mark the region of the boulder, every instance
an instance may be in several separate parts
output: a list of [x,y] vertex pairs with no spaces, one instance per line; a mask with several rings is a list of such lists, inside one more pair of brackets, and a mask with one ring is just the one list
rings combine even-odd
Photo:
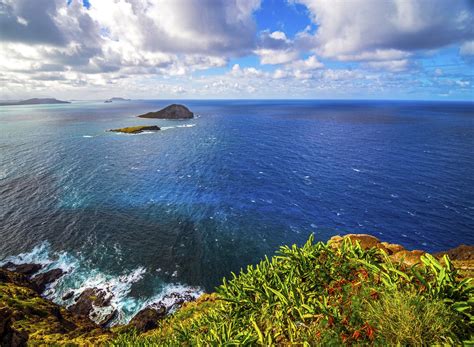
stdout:
[[118,311],[114,309],[114,310],[109,313],[110,314],[105,315],[103,319],[98,323],[100,326],[104,328],[109,326],[111,322],[117,318],[118,316]]
[[388,254],[393,254],[404,250],[406,249],[402,246],[398,244],[391,244],[387,242],[381,242],[381,243],[385,248],[386,249]]
[[444,256],[444,255],[448,255],[451,260],[457,260],[461,261],[474,260],[474,246],[468,245],[461,245],[457,247],[447,251],[439,252],[434,254],[435,257],[440,258]]
[[112,296],[102,289],[94,288],[86,288],[80,295],[76,300],[75,304],[68,307],[69,311],[84,316],[89,316],[96,306],[98,308],[109,306]]
[[186,106],[178,104],[172,104],[158,111],[154,112],[149,112],[145,114],[140,115],[137,117],[143,118],[166,119],[190,119],[194,117],[194,114]]
[[54,269],[41,273],[32,278],[31,281],[37,288],[38,292],[40,293],[44,292],[44,291],[48,285],[54,282],[64,275],[64,271],[61,269]]
[[363,249],[368,249],[379,246],[378,248],[385,247],[381,246],[380,247],[381,243],[378,238],[367,234],[348,234],[342,237],[340,236],[335,236],[330,239],[329,242],[333,247],[339,247],[341,243],[342,243],[344,239],[348,239],[354,244],[358,241]]
[[42,265],[38,264],[28,264],[30,263],[24,264],[16,264],[9,262],[2,266],[3,269],[5,269],[28,276],[30,276],[34,274],[39,271],[42,267]]
[[17,266],[16,266],[13,271],[23,274],[27,276],[30,276],[38,272],[42,267],[42,265],[38,264],[21,264]]
[[407,251],[409,250],[403,250],[398,252],[391,255],[390,258],[393,262],[397,262],[402,263],[407,266],[411,266],[415,265],[420,264],[422,263],[421,258],[421,256],[425,254],[426,252],[419,250]]
[[74,291],[69,291],[69,292],[65,294],[62,298],[63,301],[66,301],[70,299],[74,296]]
[[141,332],[145,332],[158,327],[158,321],[164,318],[167,313],[167,308],[163,305],[152,307],[150,306],[145,308],[137,313],[134,317],[129,324],[129,326],[134,327],[137,331]]
[[365,234],[346,234],[348,235],[341,236],[337,235],[332,237],[329,241],[329,244],[334,248],[338,248],[342,243],[344,239],[348,239],[354,244],[358,241],[364,250],[372,248],[377,248],[385,251],[388,255],[392,255],[401,251],[405,251],[404,247],[398,244],[391,244],[387,242],[381,242],[378,238],[371,235]]

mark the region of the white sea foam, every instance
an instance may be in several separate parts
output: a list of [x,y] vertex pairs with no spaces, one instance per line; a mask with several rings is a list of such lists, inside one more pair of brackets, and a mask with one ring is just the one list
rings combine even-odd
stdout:
[[353,171],[357,172],[361,172],[361,170],[360,169],[352,168]]
[[81,137],[86,138],[91,138],[94,136],[88,135],[84,135]]
[[[133,284],[142,280],[146,272],[145,267],[138,267],[132,270],[117,275],[108,274],[96,269],[92,269],[85,265],[80,257],[76,257],[66,252],[52,252],[49,243],[43,242],[31,251],[8,257],[0,261],[0,267],[9,261],[15,264],[34,263],[43,265],[40,273],[56,268],[62,269],[65,273],[61,278],[47,288],[43,295],[53,301],[64,306],[71,305],[78,296],[87,288],[97,288],[105,291],[106,295],[111,297],[110,305],[104,308],[94,307],[91,317],[94,321],[99,322],[103,320],[105,316],[117,309],[118,315],[111,325],[126,323],[139,311],[151,304],[161,302],[166,305],[168,309],[172,309],[174,305],[172,293],[176,293],[194,298],[200,296],[203,292],[200,288],[192,287],[177,283],[167,284],[157,287],[157,291],[151,298],[136,298],[129,295]],[[74,296],[66,301],[61,298],[72,290]]]
[[178,128],[190,128],[196,126],[196,124],[181,124],[183,125],[169,126],[165,127],[161,127],[160,130],[166,130]]

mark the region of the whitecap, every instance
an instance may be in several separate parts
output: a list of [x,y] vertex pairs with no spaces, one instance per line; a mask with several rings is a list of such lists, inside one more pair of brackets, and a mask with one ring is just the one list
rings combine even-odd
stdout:
[[161,127],[160,130],[167,130],[177,128],[188,128],[196,126],[196,124],[183,124],[181,125],[171,126]]
[[86,138],[91,138],[94,136],[88,135],[84,135],[81,137]]
[[[9,261],[15,264],[33,263],[44,265],[39,273],[56,268],[62,269],[65,273],[59,280],[47,287],[43,295],[47,298],[58,304],[66,306],[72,304],[75,298],[79,297],[82,292],[88,288],[97,288],[104,291],[110,299],[110,305],[103,308],[93,307],[90,318],[99,323],[108,315],[117,309],[118,315],[111,325],[128,323],[132,317],[144,307],[161,300],[172,309],[176,304],[176,299],[171,293],[180,293],[195,299],[203,293],[202,289],[181,284],[165,284],[164,287],[158,286],[157,292],[150,298],[134,298],[129,295],[133,284],[141,280],[146,273],[146,269],[140,266],[132,270],[116,275],[108,274],[96,269],[92,269],[85,265],[81,259],[66,252],[52,252],[49,242],[44,242],[35,247],[31,251],[8,257],[0,261],[0,267]],[[74,296],[66,301],[61,298],[72,291]],[[175,278],[178,274],[176,270],[173,274]]]
[[353,171],[357,172],[361,172],[361,170],[360,169],[352,168]]

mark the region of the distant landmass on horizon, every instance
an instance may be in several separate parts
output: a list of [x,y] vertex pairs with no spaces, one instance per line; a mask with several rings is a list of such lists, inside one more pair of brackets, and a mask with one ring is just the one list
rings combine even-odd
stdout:
[[31,98],[33,99],[29,99],[18,101],[4,102],[6,101],[0,102],[0,106],[6,106],[23,105],[27,105],[48,104],[68,104],[72,102],[66,101],[58,100],[54,98]]

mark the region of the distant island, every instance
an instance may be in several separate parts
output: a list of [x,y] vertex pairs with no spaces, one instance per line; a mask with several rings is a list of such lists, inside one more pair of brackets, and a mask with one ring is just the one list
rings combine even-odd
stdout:
[[131,99],[127,99],[119,97],[112,97],[112,98],[105,100],[104,103],[110,103],[116,101],[131,101]]
[[115,132],[131,134],[136,134],[141,133],[145,131],[159,131],[160,129],[158,126],[154,125],[150,126],[136,126],[113,129],[108,130],[111,132]]
[[154,112],[149,112],[145,114],[139,115],[138,117],[142,118],[165,119],[190,119],[194,117],[194,114],[186,106],[178,104],[172,104],[158,111]]
[[22,101],[2,102],[1,101],[0,106],[4,106],[23,105],[27,105],[48,104],[67,104],[71,103],[67,101],[58,100],[54,98],[31,98],[33,99],[21,100]]
[[[194,114],[186,106],[177,104],[172,104],[160,110],[155,112],[151,112],[137,116],[141,118],[166,119],[173,120],[186,119],[190,119],[194,117]],[[145,126],[135,126],[113,129],[107,130],[110,132],[114,132],[130,134],[136,134],[141,133],[147,131],[156,131],[160,130],[160,127],[153,125],[149,125]],[[116,99],[125,100],[120,98],[113,98],[105,101],[106,102],[111,102]]]

